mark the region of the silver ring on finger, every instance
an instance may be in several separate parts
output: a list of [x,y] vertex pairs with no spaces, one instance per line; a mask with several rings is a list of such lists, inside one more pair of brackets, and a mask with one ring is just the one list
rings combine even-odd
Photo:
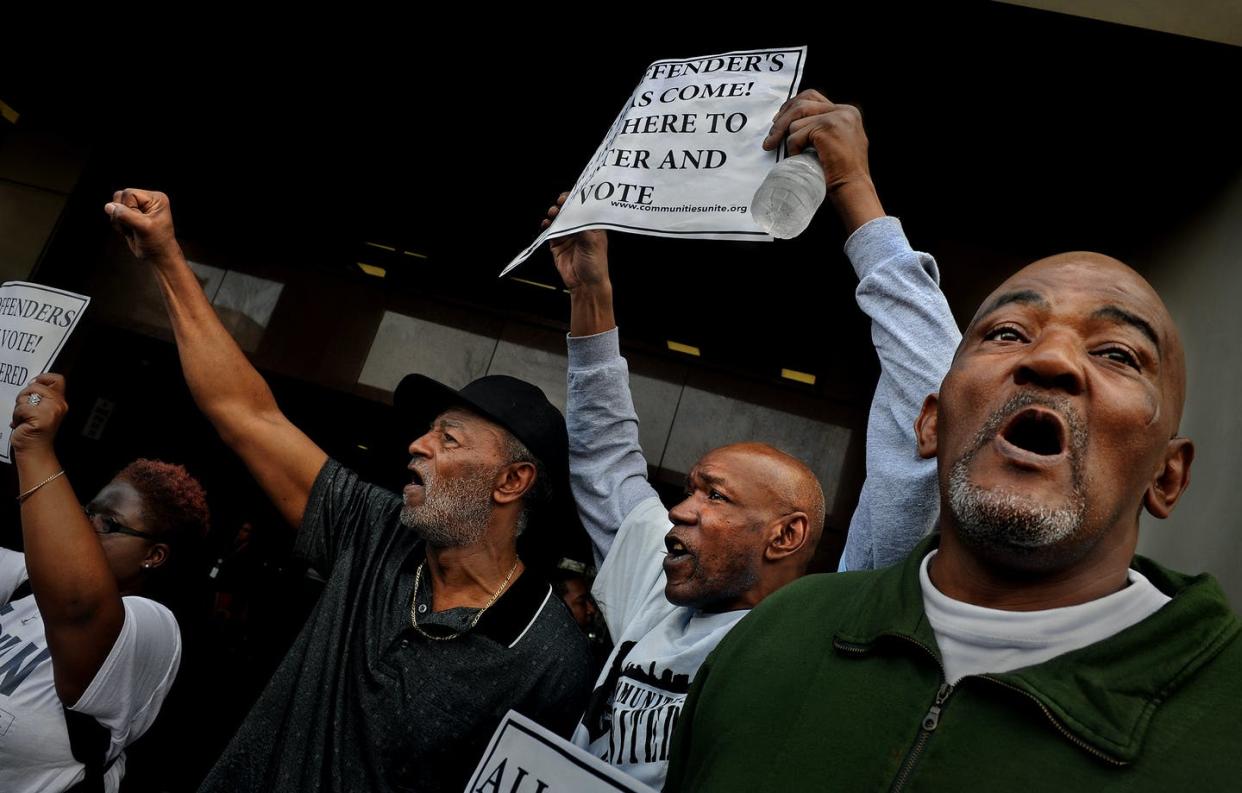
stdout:
[[36,406],[40,404],[43,399],[41,395],[37,393],[32,393],[27,396],[27,403],[32,406]]

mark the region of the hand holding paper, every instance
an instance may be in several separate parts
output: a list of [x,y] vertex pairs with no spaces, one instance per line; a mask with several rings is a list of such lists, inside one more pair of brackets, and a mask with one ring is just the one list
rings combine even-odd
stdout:
[[[50,368],[91,301],[88,297],[52,287],[24,282],[7,282],[0,285],[0,405],[18,405],[11,428],[17,428],[28,411],[21,410],[20,400],[29,397],[28,387],[38,383],[47,386],[40,375]],[[6,433],[0,425],[0,461],[11,463],[11,447],[18,439],[18,433]],[[40,426],[46,413],[41,411],[34,414]],[[20,434],[28,439],[28,433],[35,427],[24,427]],[[46,444],[50,450],[50,435]],[[63,395],[63,384],[58,390]],[[39,392],[41,400],[46,395]]]
[[[593,335],[610,330],[616,326],[612,300],[612,292],[608,269],[606,232],[602,230],[588,230],[550,240],[549,245],[556,266],[571,297],[570,335],[579,337]],[[550,207],[542,225],[545,230],[554,220],[570,194],[566,192],[559,196],[556,205]]]
[[[572,293],[579,288],[608,287],[607,236],[604,230],[589,230],[550,240],[549,245],[556,266],[566,287]],[[556,205],[549,208],[546,218],[542,221],[541,228],[547,229],[559,213],[570,194],[566,191],[558,197]]]
[[135,256],[140,259],[158,259],[180,250],[176,241],[168,197],[161,192],[132,189],[127,189],[115,192],[112,201],[105,205],[105,209],[117,231],[123,235]]

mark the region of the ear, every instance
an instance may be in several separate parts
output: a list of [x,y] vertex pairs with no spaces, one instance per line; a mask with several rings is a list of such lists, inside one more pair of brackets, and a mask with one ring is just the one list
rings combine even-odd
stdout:
[[507,465],[499,472],[496,485],[493,491],[493,496],[496,502],[503,505],[518,501],[534,484],[536,477],[536,468],[534,464],[529,462],[515,462]]
[[795,554],[804,547],[809,537],[810,518],[803,512],[795,512],[784,516],[773,526],[769,536],[770,538],[764,549],[764,561],[774,562],[782,560]]
[[924,459],[930,459],[936,456],[938,448],[937,423],[938,415],[938,394],[933,393],[928,395],[925,399],[914,427],[917,440],[917,450],[920,457]]
[[168,558],[169,546],[164,543],[155,543],[149,549],[143,561],[144,567],[154,569],[159,567],[166,562]]
[[1158,519],[1168,518],[1175,505],[1190,483],[1190,470],[1194,455],[1194,444],[1187,438],[1176,436],[1168,441],[1164,456],[1163,464],[1148,487],[1144,497],[1144,504],[1148,512]]

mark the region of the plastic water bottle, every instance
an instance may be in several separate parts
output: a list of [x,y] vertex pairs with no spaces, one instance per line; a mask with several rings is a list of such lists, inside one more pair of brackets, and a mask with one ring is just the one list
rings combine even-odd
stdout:
[[797,155],[786,158],[773,167],[757,190],[751,202],[751,215],[764,232],[781,239],[790,239],[799,235],[807,228],[826,195],[824,171],[814,150],[807,148]]

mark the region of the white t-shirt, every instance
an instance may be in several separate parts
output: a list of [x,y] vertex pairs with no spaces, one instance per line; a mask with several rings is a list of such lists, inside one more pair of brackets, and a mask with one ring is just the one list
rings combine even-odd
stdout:
[[[84,778],[84,766],[73,758],[61,701],[57,695],[43,624],[32,595],[9,603],[9,596],[27,579],[24,554],[0,548],[0,607],[0,791],[6,793],[60,792]],[[181,648],[179,629],[169,609],[143,597],[124,597],[124,623],[117,640],[90,685],[71,709],[92,716],[111,733],[107,760],[120,756],[105,775],[105,791],[115,793],[124,774],[123,748],[138,739],[153,722],[178,671]]]
[[1000,673],[1035,665],[1110,637],[1150,616],[1171,600],[1140,573],[1129,569],[1129,585],[1108,596],[1074,606],[1038,611],[1011,611],[986,608],[952,599],[934,587],[928,573],[929,560],[937,553],[933,550],[921,563],[920,579],[925,611],[941,654],[947,682],[955,684],[964,676],[988,673]]
[[573,735],[574,743],[654,789],[661,789],[666,776],[670,741],[693,678],[707,656],[748,610],[710,614],[671,604],[665,596],[664,537],[671,526],[665,508],[656,497],[638,504],[623,521],[592,588],[616,645],[598,680],[587,713]]

